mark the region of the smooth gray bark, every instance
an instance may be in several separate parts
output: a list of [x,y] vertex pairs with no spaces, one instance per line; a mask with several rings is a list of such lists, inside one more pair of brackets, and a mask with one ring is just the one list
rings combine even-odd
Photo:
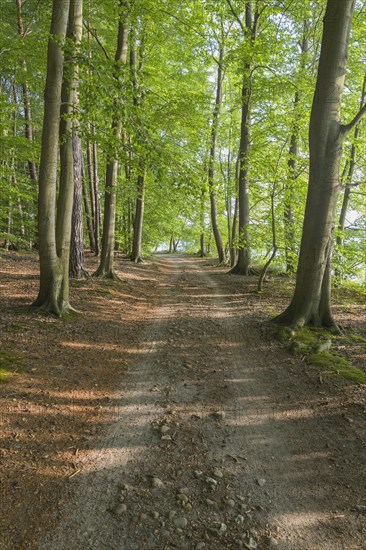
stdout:
[[[106,184],[104,202],[104,213],[102,243],[100,264],[94,275],[98,277],[118,279],[115,273],[114,268],[115,229],[116,217],[116,204],[117,184],[118,162],[116,156],[112,154],[107,160],[106,177]],[[121,91],[120,78],[123,66],[126,65],[127,58],[128,38],[128,2],[121,0],[120,5],[121,11],[118,28],[117,46],[115,57],[115,62],[114,77],[116,85],[116,97],[114,103],[114,114],[112,122],[112,131],[116,140],[120,140],[122,134]]]
[[324,27],[316,87],[312,108],[309,133],[310,157],[309,183],[295,291],[289,307],[273,321],[281,324],[298,325],[312,324],[336,328],[331,309],[331,294],[330,290],[331,274],[331,256],[337,201],[341,187],[339,173],[343,142],[346,136],[358,123],[366,112],[365,105],[348,125],[342,125],[340,121],[340,108],[346,71],[348,47],[353,14],[356,0],[328,0],[324,22]]
[[215,182],[215,169],[216,153],[217,137],[219,117],[221,108],[222,98],[223,68],[224,47],[221,44],[220,46],[217,75],[216,95],[212,121],[211,136],[211,143],[209,159],[208,174],[208,181],[210,202],[211,220],[212,228],[217,250],[219,263],[224,263],[226,259],[223,244],[221,233],[218,222]]
[[65,38],[69,16],[70,0],[54,0],[53,5],[50,37],[48,45],[47,74],[45,92],[45,104],[40,165],[39,184],[38,216],[40,271],[40,286],[38,296],[32,305],[58,315],[69,311],[68,279],[69,245],[71,225],[72,188],[64,190],[65,178],[60,183],[60,192],[62,196],[57,206],[65,207],[63,211],[59,211],[56,230],[56,208],[57,176],[59,145],[61,94],[63,80],[64,56],[62,45]]

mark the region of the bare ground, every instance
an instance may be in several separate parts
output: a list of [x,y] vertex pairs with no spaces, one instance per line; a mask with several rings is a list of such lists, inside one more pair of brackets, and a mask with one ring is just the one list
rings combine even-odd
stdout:
[[[59,320],[32,312],[26,307],[37,292],[37,264],[34,257],[7,256],[0,259],[0,311],[1,349],[13,353],[11,369],[18,372],[1,385],[1,485],[0,548],[6,550],[92,550],[276,548],[287,550],[321,550],[366,549],[365,418],[365,387],[347,382],[290,354],[272,339],[265,322],[287,304],[292,285],[281,277],[268,282],[265,295],[255,295],[255,279],[243,280],[203,260],[169,255],[138,266],[125,262],[121,266],[122,284],[93,280],[73,283],[73,304],[84,313],[70,320]],[[348,295],[338,296],[336,315],[340,322],[365,338],[365,304],[354,304]],[[340,349],[357,367],[366,368],[365,344],[338,344]]]

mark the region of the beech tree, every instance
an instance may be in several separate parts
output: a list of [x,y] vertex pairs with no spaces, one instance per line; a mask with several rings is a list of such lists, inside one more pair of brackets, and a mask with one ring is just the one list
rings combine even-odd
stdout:
[[366,105],[363,105],[357,115],[347,125],[340,122],[340,109],[346,71],[348,47],[350,38],[352,19],[355,7],[355,0],[328,0],[324,20],[323,35],[316,86],[312,108],[309,132],[310,164],[309,183],[295,291],[291,303],[283,313],[274,319],[276,323],[291,325],[303,325],[310,324],[336,328],[331,309],[331,258],[338,196],[341,188],[339,174],[343,143],[346,137],[357,125],[366,111]]
[[[40,280],[38,297],[32,305],[57,315],[65,314],[72,310],[69,301],[69,262],[72,206],[73,200],[73,158],[71,129],[72,123],[72,90],[74,86],[74,64],[69,65],[68,70],[64,71],[64,55],[63,46],[66,34],[70,40],[69,47],[75,38],[74,29],[82,25],[82,0],[54,0],[52,13],[51,34],[48,47],[47,76],[45,92],[45,104],[39,179],[39,200],[38,204]],[[58,156],[60,141],[61,143],[61,166],[58,198],[57,195],[57,178]],[[63,102],[61,125],[60,123],[61,98]]]
[[[117,183],[118,161],[116,152],[112,151],[108,156],[106,171],[106,176],[103,229],[102,243],[100,264],[94,275],[100,277],[118,279],[115,273],[114,268],[115,229],[116,217],[116,203]],[[117,147],[116,141],[120,141],[122,136],[121,89],[121,78],[123,75],[123,68],[126,64],[127,59],[128,35],[128,2],[120,0],[120,14],[118,28],[117,46],[115,57],[114,78],[116,85],[112,129],[114,140],[112,144],[112,150]]]

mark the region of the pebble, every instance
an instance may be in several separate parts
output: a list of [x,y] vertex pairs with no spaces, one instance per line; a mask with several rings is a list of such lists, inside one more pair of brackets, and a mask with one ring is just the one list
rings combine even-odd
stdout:
[[196,550],[203,550],[206,546],[205,542],[201,542],[196,545]]
[[145,520],[147,519],[147,514],[145,513],[140,513],[140,517],[139,515],[140,520],[144,521]]
[[185,487],[181,488],[179,490],[180,495],[181,494],[188,495],[190,491],[189,488]]
[[257,549],[258,544],[257,543],[251,536],[246,544],[246,547],[251,550],[253,550]]
[[166,434],[170,429],[170,427],[168,425],[164,424],[161,426],[160,427],[160,433],[162,434]]
[[261,487],[262,487],[266,484],[266,480],[262,478],[258,479],[257,480],[257,484]]
[[206,480],[205,480],[208,485],[210,485],[211,489],[214,490],[216,489],[217,485],[217,480],[210,477],[206,477]]
[[155,487],[160,488],[164,487],[164,485],[163,481],[156,477],[153,477],[151,481],[152,486]]
[[217,478],[222,479],[224,476],[223,472],[218,468],[215,468],[213,472],[213,476]]
[[166,441],[171,441],[172,439],[172,437],[170,435],[166,434],[167,435],[162,435],[161,438],[161,440]]
[[177,500],[183,505],[186,505],[188,503],[189,499],[187,495],[179,493],[177,496]]
[[212,415],[215,419],[220,420],[224,420],[226,415],[224,411],[215,411]]
[[171,520],[176,516],[176,512],[175,510],[171,510],[169,513],[169,520]]
[[237,515],[235,519],[235,522],[239,525],[243,525],[244,523],[244,517],[241,515]]
[[269,541],[269,548],[273,548],[277,546],[278,546],[279,543],[277,539],[273,538],[270,538]]
[[203,474],[203,472],[199,470],[195,470],[194,473],[195,477],[198,478],[202,476]]
[[226,505],[230,508],[234,508],[235,506],[235,502],[234,500],[229,498],[229,499],[226,500]]
[[175,517],[174,522],[173,522],[176,528],[183,529],[188,526],[188,521],[186,517],[181,516],[176,518]]
[[210,499],[206,499],[206,504],[209,506],[214,506],[215,504],[215,502]]
[[227,530],[227,526],[225,523],[217,522],[213,522],[208,528],[209,533],[215,536],[222,536]]
[[125,513],[127,510],[127,505],[122,503],[123,504],[117,504],[112,510],[113,513],[117,515],[121,515]]
[[151,514],[152,518],[154,519],[158,519],[159,517],[159,512],[155,511],[154,510]]

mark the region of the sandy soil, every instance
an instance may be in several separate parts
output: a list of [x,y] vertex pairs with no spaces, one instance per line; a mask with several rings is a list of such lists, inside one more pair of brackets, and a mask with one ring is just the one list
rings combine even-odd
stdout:
[[[37,290],[37,264],[34,258],[8,256],[0,260],[0,308],[1,349],[13,352],[16,374],[1,385],[1,550],[92,550],[276,548],[287,550],[366,549],[365,434],[365,388],[336,377],[291,355],[272,339],[266,320],[285,305],[292,288],[280,279],[268,282],[264,296],[254,294],[256,280],[232,276],[202,259],[165,255],[137,267],[125,261],[121,267],[122,284],[91,280],[74,283],[72,303],[84,313],[70,320],[59,320],[31,312],[26,307]],[[355,307],[343,300],[335,311],[340,320],[365,337],[365,304]],[[341,350],[358,366],[365,368],[365,346],[354,344]]]

